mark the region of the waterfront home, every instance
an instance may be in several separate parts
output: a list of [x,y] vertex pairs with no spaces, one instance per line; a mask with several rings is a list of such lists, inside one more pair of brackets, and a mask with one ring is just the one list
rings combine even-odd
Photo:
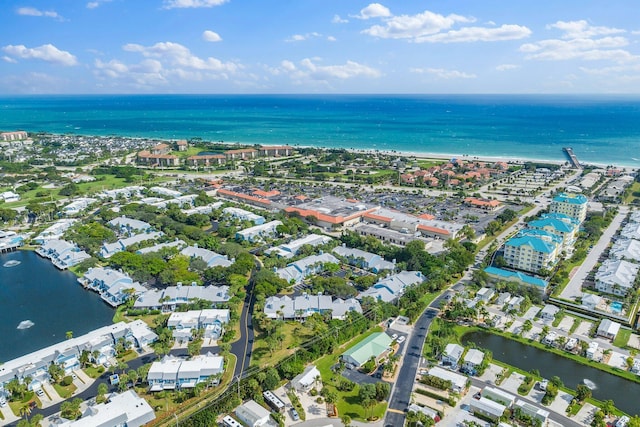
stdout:
[[421,272],[417,271],[403,271],[401,272],[381,280],[365,291],[358,296],[358,300],[368,296],[378,300],[389,302],[393,301],[403,295],[407,288],[423,282],[425,279]]
[[609,259],[604,261],[598,269],[595,275],[595,286],[598,291],[609,294],[624,297],[633,289],[636,277],[640,268],[640,265],[631,263],[624,260],[613,260]]
[[369,270],[376,274],[377,274],[384,270],[395,270],[395,262],[386,261],[379,255],[353,248],[347,248],[344,243],[340,246],[338,246],[333,249],[333,253],[341,257],[346,259],[347,263],[363,269]]
[[153,392],[165,390],[179,390],[193,388],[198,384],[209,381],[213,381],[212,377],[222,374],[224,370],[224,358],[210,353],[193,357],[190,361],[171,355],[167,355],[160,361],[152,363],[147,376],[150,391]]
[[484,270],[492,281],[502,281],[513,282],[523,286],[531,287],[539,291],[542,295],[546,294],[548,286],[548,282],[540,278],[525,274],[521,272],[517,272],[495,267],[486,267]]
[[75,219],[62,219],[57,221],[52,225],[46,229],[42,231],[39,235],[33,238],[34,243],[42,244],[48,240],[61,239],[63,235],[70,227],[78,221]]
[[518,408],[523,413],[540,421],[542,426],[546,424],[549,416],[549,411],[539,408],[525,401],[518,399],[514,404],[514,408]]
[[49,366],[53,363],[60,365],[68,376],[74,370],[80,367],[79,359],[83,351],[91,353],[98,351],[97,360],[105,361],[115,354],[115,347],[120,337],[138,349],[145,350],[157,339],[157,335],[140,319],[130,323],[121,322],[96,329],[84,335],[69,339],[6,362],[0,365],[0,390],[15,377],[21,381],[30,376],[32,380],[28,387],[31,390],[38,388],[44,382],[48,382],[50,378],[48,371]]
[[277,269],[275,273],[281,278],[292,284],[299,284],[307,277],[318,273],[324,270],[324,265],[330,263],[339,264],[339,260],[334,257],[333,255],[325,253],[320,253],[322,254],[309,256],[289,264],[284,268]]
[[465,376],[443,368],[436,366],[429,369],[427,375],[433,377],[446,381],[450,381],[451,385],[451,391],[458,393],[462,393],[466,389],[467,385],[468,378]]
[[594,310],[600,305],[603,300],[603,298],[597,295],[588,293],[583,293],[582,301],[582,305],[586,308],[590,310]]
[[72,267],[91,257],[90,255],[80,249],[73,243],[67,242],[63,240],[47,240],[41,247],[36,250],[37,255],[50,259],[53,265],[62,270]]
[[149,232],[131,236],[117,241],[113,243],[103,243],[99,251],[99,255],[104,258],[109,258],[115,254],[124,251],[127,247],[146,241],[150,240],[154,240],[164,235],[162,232]]
[[461,345],[450,343],[445,348],[441,356],[441,360],[442,364],[446,366],[450,366],[454,369],[456,369],[464,351],[464,349]]
[[526,229],[521,231],[514,237],[506,241],[504,245],[504,259],[506,264],[511,267],[520,270],[537,273],[543,270],[550,270],[556,263],[561,250],[562,238],[554,234],[543,230]]
[[566,351],[573,351],[576,347],[578,342],[577,338],[569,338],[564,347]]
[[485,397],[480,397],[480,399],[471,399],[469,404],[471,411],[474,415],[480,415],[491,420],[496,421],[502,417],[507,407],[499,403],[489,399]]
[[205,262],[208,268],[219,266],[222,267],[229,267],[234,261],[230,261],[226,255],[222,255],[212,251],[196,246],[188,246],[181,250],[181,254],[186,256],[192,259],[195,258],[199,258]]
[[111,394],[106,402],[92,405],[87,407],[78,420],[69,420],[61,419],[59,423],[55,423],[56,427],[77,427],[100,426],[117,426],[140,427],[152,421],[156,418],[154,411],[146,400],[138,396],[134,390],[128,390],[120,394]]
[[613,321],[609,319],[603,319],[597,329],[596,334],[598,336],[603,337],[607,339],[614,340],[619,331],[621,327],[621,324]]
[[272,425],[271,420],[271,412],[253,400],[249,400],[238,407],[235,410],[236,417],[247,427],[258,427]]
[[280,220],[275,220],[267,223],[262,224],[251,227],[238,231],[235,236],[237,240],[242,241],[254,242],[265,238],[269,238],[275,236],[277,232],[277,227],[283,224]]
[[614,244],[610,252],[610,256],[615,259],[622,260],[627,260],[636,263],[640,263],[640,241],[633,239],[618,239]]
[[549,346],[553,346],[558,337],[558,335],[555,331],[551,331],[543,338],[542,343]]
[[314,247],[326,244],[332,241],[332,238],[322,235],[316,234],[312,234],[302,238],[294,240],[286,244],[279,245],[279,246],[267,249],[265,253],[270,255],[274,253],[279,257],[286,258],[291,258],[296,255],[302,246],[307,245]]
[[71,216],[79,214],[89,207],[89,206],[98,200],[94,198],[78,198],[61,209],[61,214],[67,216]]
[[109,221],[107,225],[115,229],[121,235],[131,235],[136,234],[140,232],[145,232],[151,229],[151,225],[146,222],[130,218],[124,216],[120,216]]
[[362,309],[360,304],[356,299],[352,298],[345,300],[338,298],[334,300],[328,295],[302,293],[304,294],[292,298],[288,296],[272,296],[266,299],[264,308],[264,312],[267,317],[273,319],[298,320],[302,320],[316,313],[331,313],[332,319],[338,319],[343,320],[349,311],[355,311],[362,314]]
[[393,341],[391,337],[384,332],[378,332],[370,335],[341,354],[340,358],[346,365],[348,369],[359,368],[371,359],[379,360],[391,351],[390,347]]
[[265,218],[252,212],[239,208],[232,207],[228,207],[223,209],[223,214],[242,221],[248,221],[252,222],[256,225],[265,224]]
[[546,304],[542,310],[538,313],[539,318],[544,322],[552,322],[555,318],[555,317],[560,310],[558,307],[550,304]]
[[108,268],[95,267],[89,269],[78,281],[85,286],[99,293],[104,301],[113,306],[117,306],[124,303],[130,298],[147,291],[140,283],[134,282],[127,274]]
[[321,375],[319,371],[315,365],[310,365],[305,368],[303,372],[292,379],[290,383],[293,389],[299,392],[305,392],[310,390],[312,386],[316,384]]
[[501,404],[507,407],[511,407],[516,400],[515,396],[500,389],[495,387],[487,386],[481,392],[482,397],[492,400]]
[[211,302],[212,306],[230,301],[229,286],[216,286],[212,285],[206,286],[199,286],[195,284],[188,286],[179,284],[176,286],[170,286],[163,289],[151,289],[146,291],[139,295],[134,304],[134,309],[143,309],[167,311],[173,311],[181,305],[200,300],[205,300]]
[[483,352],[479,350],[473,348],[468,350],[463,359],[462,370],[465,372],[475,374],[480,366],[481,366],[485,356]]
[[630,369],[632,373],[639,374],[640,376],[640,360],[639,358],[635,358],[634,360],[633,358],[633,363],[631,369]]
[[577,194],[558,193],[552,200],[549,207],[549,212],[563,214],[582,222],[586,217],[588,201],[587,197],[581,194]]
[[170,316],[167,323],[167,328],[171,330],[174,338],[181,340],[189,340],[193,339],[193,331],[202,329],[204,338],[217,340],[221,337],[224,331],[224,326],[230,321],[230,311],[227,309],[206,309],[202,310],[192,310],[184,312],[173,312]]

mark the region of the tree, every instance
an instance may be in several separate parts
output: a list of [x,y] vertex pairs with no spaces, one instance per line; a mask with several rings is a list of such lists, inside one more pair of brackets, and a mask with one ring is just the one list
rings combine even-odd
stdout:
[[615,406],[613,401],[611,400],[606,400],[602,402],[600,409],[604,414],[605,415],[611,415],[615,410]]
[[531,331],[531,330],[533,326],[532,321],[528,319],[523,323],[522,327],[522,331],[526,333],[527,332]]
[[580,384],[576,387],[576,397],[581,403],[592,396],[592,391],[586,385]]
[[66,335],[66,339],[68,340],[73,338],[73,331],[68,331],[64,334]]
[[341,418],[342,424],[343,422],[344,427],[350,427],[351,423],[352,420],[350,416],[345,414]]
[[97,403],[101,403],[105,401],[105,396],[108,391],[108,387],[106,383],[101,383],[98,385],[96,401]]

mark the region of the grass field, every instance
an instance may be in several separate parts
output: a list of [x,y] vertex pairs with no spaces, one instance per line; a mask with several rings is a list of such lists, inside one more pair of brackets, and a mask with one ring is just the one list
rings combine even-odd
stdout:
[[613,342],[613,345],[620,348],[624,348],[626,347],[632,332],[631,330],[621,328],[615,338]]
[[269,366],[273,366],[278,362],[287,356],[293,353],[294,349],[301,343],[309,340],[314,337],[314,333],[307,327],[299,322],[292,321],[283,323],[282,331],[284,339],[280,348],[271,353],[263,333],[256,335],[253,347],[251,362],[251,366],[258,366],[262,367]]

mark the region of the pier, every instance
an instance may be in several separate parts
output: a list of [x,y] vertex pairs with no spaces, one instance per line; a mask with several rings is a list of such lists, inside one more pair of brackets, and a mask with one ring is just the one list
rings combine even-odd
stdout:
[[564,147],[562,150],[568,157],[573,167],[578,169],[582,168],[579,162],[577,157],[573,151],[572,148],[568,147]]

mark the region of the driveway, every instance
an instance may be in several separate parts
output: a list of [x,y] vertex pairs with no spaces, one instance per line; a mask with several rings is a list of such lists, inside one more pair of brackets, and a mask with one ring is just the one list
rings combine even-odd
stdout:
[[356,370],[348,369],[344,369],[341,374],[342,376],[351,381],[358,384],[375,384],[382,381],[372,375],[368,375],[360,372]]

